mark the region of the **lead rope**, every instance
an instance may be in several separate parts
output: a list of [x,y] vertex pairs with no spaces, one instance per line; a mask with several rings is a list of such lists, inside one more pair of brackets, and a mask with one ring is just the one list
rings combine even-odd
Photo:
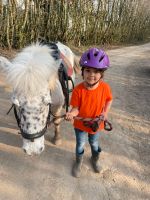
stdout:
[[75,117],[73,118],[81,121],[82,121],[84,126],[91,128],[93,132],[96,132],[98,129],[101,122],[104,121],[104,128],[106,131],[110,131],[114,128],[112,128],[112,124],[107,120],[104,120],[104,116],[102,115],[99,116],[95,118],[89,118]]
[[[112,124],[107,120],[104,120],[104,116],[102,115],[99,116],[95,118],[88,118],[78,117],[74,117],[74,119],[82,121],[84,126],[91,128],[93,132],[96,132],[98,129],[101,122],[104,121],[104,128],[106,131],[110,131],[114,128],[112,128]],[[54,120],[57,119],[63,118],[65,119],[66,114],[61,115],[59,116],[55,116],[51,111],[51,116],[52,114],[53,118],[50,122],[49,120],[49,125],[53,122],[54,124]],[[57,125],[59,125],[58,123]]]
[[[65,118],[66,114],[65,114],[58,116],[54,115],[51,110],[51,105],[49,102],[48,106],[49,104],[49,110],[47,118],[47,127],[51,125],[52,122],[53,124],[56,119]],[[51,114],[53,117],[53,119],[51,119]],[[58,125],[60,124],[56,124],[54,125]]]

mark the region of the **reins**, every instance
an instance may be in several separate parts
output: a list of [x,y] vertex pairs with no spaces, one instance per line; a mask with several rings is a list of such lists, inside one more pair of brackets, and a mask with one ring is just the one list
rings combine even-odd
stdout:
[[[71,93],[74,87],[74,83],[72,78],[71,75],[74,72],[69,72],[67,71],[67,67],[73,70],[71,66],[71,64],[67,58],[61,53],[60,54],[61,56],[59,57],[63,58],[62,63],[61,63],[59,68],[58,70],[58,74],[59,80],[61,84],[62,89],[65,99],[66,112],[68,112],[69,104],[69,93]],[[69,85],[69,81],[71,81],[72,88],[70,90]]]
[[18,116],[17,111],[15,104],[12,104],[12,105],[6,114],[7,114],[7,116],[14,107],[14,113],[17,123],[17,124],[20,129],[20,120]]

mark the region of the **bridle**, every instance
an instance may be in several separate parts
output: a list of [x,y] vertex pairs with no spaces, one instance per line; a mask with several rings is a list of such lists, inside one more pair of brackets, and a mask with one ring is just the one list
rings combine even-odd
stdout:
[[[8,115],[13,108],[15,118],[19,129],[20,131],[21,132],[17,132],[22,135],[22,137],[31,141],[32,142],[34,142],[34,138],[35,139],[39,138],[44,135],[48,127],[48,125],[49,127],[51,123],[54,123],[56,126],[60,124],[56,124],[54,121],[57,119],[66,117],[64,116],[66,115],[56,116],[52,113],[51,106],[51,104],[50,103],[46,105],[50,108],[49,109],[46,122],[45,127],[40,131],[33,134],[30,134],[22,130],[21,125],[20,126],[21,121],[19,115],[21,115],[21,113],[15,104],[12,104],[12,105],[8,111],[7,114]],[[53,116],[53,119],[51,119],[51,116]]]

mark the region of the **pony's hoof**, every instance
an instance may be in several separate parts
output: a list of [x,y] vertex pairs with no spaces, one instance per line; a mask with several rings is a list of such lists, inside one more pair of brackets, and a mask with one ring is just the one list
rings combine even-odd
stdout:
[[62,140],[60,138],[58,139],[54,138],[53,143],[57,146],[58,146],[62,144]]

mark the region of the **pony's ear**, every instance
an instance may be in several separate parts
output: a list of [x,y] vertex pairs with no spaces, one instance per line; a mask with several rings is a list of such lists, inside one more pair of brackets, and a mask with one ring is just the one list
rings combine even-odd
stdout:
[[0,56],[0,70],[1,68],[4,72],[8,70],[12,65],[12,64],[7,58]]
[[19,101],[17,97],[16,95],[15,97],[14,93],[11,98],[12,103],[18,106],[19,108],[20,104]]

